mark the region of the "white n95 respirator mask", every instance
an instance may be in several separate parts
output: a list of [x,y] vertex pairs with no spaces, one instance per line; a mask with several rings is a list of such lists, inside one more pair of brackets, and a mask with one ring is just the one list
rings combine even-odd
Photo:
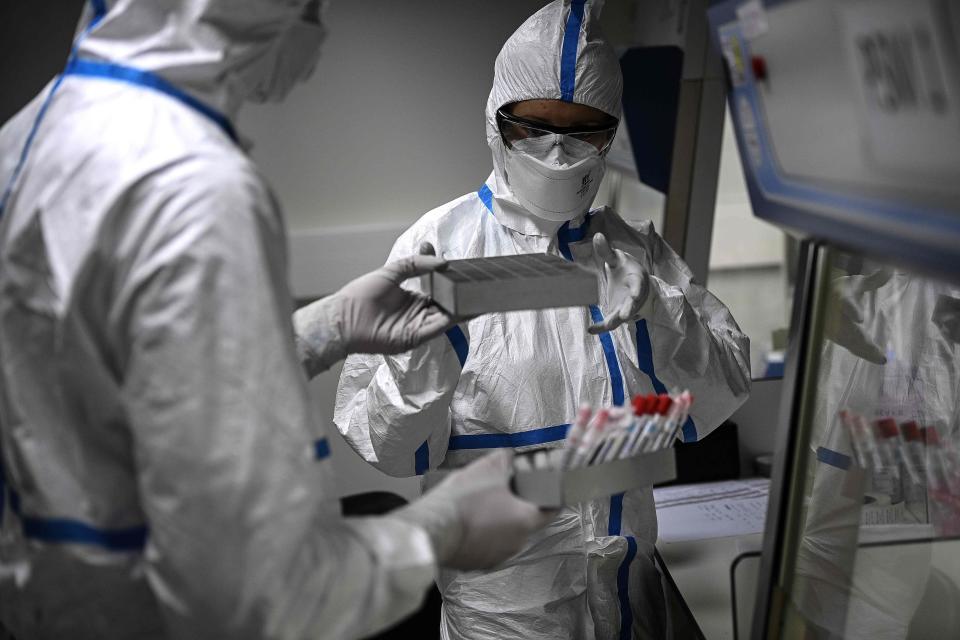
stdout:
[[517,140],[504,149],[504,171],[507,184],[519,203],[532,214],[543,219],[558,222],[565,222],[573,219],[587,211],[595,198],[605,171],[605,160],[593,144],[562,134],[553,134]]

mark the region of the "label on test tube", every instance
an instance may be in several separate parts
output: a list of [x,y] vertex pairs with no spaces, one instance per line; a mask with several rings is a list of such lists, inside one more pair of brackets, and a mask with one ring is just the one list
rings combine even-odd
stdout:
[[596,464],[602,461],[603,457],[613,444],[613,440],[626,428],[626,421],[629,415],[623,407],[614,407],[610,409],[610,416],[605,429],[603,436],[595,443],[593,448],[588,455],[587,462],[588,465]]
[[652,394],[642,398],[634,398],[635,420],[628,436],[620,450],[619,455],[621,458],[630,456],[634,449],[638,440],[649,421],[655,417],[656,408],[659,402],[659,396]]
[[640,454],[648,450],[653,440],[659,431],[667,417],[667,413],[672,402],[668,396],[661,396],[656,407],[655,414],[647,423],[644,427],[630,455]]
[[846,410],[840,410],[839,415],[841,423],[846,429],[854,456],[857,465],[862,469],[866,469],[870,463],[856,423],[851,414]]
[[609,411],[605,409],[601,409],[594,417],[593,421],[589,424],[583,437],[570,462],[570,468],[572,468],[584,465],[588,459],[596,443],[601,440],[606,426],[609,419]]
[[560,450],[560,461],[559,468],[565,468],[569,466],[581,442],[593,411],[589,405],[583,404],[579,408],[573,424],[569,430],[566,439],[564,449]]
[[883,463],[873,431],[866,419],[862,416],[858,414],[851,414],[852,419],[858,434],[859,441],[863,444],[865,453],[868,463],[867,467],[878,468],[883,467]]
[[676,413],[668,427],[664,429],[663,435],[656,445],[655,450],[661,449],[670,446],[677,437],[682,426],[686,420],[692,401],[692,395],[687,391],[685,391],[678,396],[676,403]]
[[[626,445],[642,425],[643,420],[651,401],[649,397],[638,396],[633,399],[632,405],[634,412],[625,416],[623,423],[611,440],[610,445],[604,448],[599,459],[600,462],[606,462],[621,457]],[[656,403],[656,396],[652,396],[652,402]]]

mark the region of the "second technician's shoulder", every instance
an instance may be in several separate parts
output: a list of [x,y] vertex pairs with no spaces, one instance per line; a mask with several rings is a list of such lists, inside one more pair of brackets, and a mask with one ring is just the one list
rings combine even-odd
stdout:
[[397,240],[391,253],[392,259],[416,253],[421,242],[430,242],[444,258],[455,259],[482,255],[481,247],[483,235],[489,232],[489,225],[494,219],[482,202],[476,192],[470,192],[454,200],[429,211],[416,220]]

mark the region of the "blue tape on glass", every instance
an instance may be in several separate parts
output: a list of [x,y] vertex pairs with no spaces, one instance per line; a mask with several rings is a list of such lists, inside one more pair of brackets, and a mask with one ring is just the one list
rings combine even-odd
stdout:
[[844,470],[849,469],[852,463],[851,457],[836,451],[822,447],[818,447],[816,451],[816,456],[819,462]]
[[503,448],[509,448],[541,444],[563,440],[566,436],[570,424],[564,424],[522,432],[490,434],[472,434],[452,436],[449,441],[448,450],[465,450]]

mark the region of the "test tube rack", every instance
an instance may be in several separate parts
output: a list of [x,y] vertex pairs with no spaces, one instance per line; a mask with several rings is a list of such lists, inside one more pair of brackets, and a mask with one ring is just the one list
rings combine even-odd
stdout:
[[637,456],[609,461],[601,464],[565,469],[536,469],[516,472],[511,483],[516,495],[542,507],[554,508],[608,497],[626,491],[649,486],[676,479],[675,449],[668,447]]
[[450,260],[443,270],[431,273],[429,277],[429,293],[434,302],[455,316],[471,316],[485,313],[596,305],[599,299],[598,279],[595,273],[580,265],[551,254],[522,254],[490,257]]

